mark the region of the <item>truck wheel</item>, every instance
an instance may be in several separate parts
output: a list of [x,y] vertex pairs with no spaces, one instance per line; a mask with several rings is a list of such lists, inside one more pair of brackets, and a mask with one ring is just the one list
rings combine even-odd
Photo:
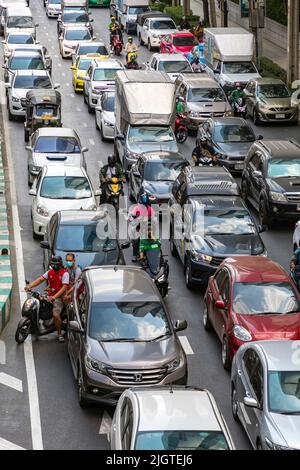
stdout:
[[139,34],[139,39],[140,45],[144,45],[144,43],[141,37],[141,34]]

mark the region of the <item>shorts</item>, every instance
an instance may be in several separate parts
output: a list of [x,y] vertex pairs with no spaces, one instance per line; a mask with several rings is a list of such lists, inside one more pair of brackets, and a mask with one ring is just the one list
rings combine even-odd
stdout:
[[62,312],[64,308],[64,304],[62,300],[62,299],[58,298],[60,299],[55,299],[53,303],[53,313],[57,313],[57,314],[61,315]]

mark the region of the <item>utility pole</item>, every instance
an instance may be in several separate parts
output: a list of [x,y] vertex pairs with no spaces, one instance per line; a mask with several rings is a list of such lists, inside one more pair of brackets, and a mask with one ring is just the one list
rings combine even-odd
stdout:
[[299,0],[289,0],[288,3],[288,60],[288,69],[287,80],[289,84],[298,79],[299,65]]
[[221,26],[224,27],[228,27],[228,5],[227,0],[220,0],[221,18]]
[[210,19],[211,17],[210,26],[213,27],[217,27],[216,13],[215,4],[215,0],[210,0]]
[[208,0],[203,0],[203,6],[204,22],[206,26],[209,26],[210,24],[210,20],[209,9]]
[[255,37],[256,49],[256,61],[259,66],[260,58],[262,55],[262,46],[263,38],[262,31],[265,25],[265,0],[249,0],[249,25]]
[[183,15],[186,16],[190,15],[190,0],[183,0]]

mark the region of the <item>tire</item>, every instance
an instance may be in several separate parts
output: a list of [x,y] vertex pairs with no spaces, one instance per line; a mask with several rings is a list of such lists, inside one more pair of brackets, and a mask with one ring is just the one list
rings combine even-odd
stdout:
[[142,47],[144,45],[144,41],[142,39],[140,33],[139,36],[139,42]]
[[8,117],[9,121],[14,121],[16,120],[15,116],[11,113],[9,107],[8,108]]
[[253,112],[253,121],[254,125],[258,126],[260,125],[260,121],[259,119],[257,110],[255,109]]
[[116,56],[120,56],[121,54],[121,49],[120,48],[116,48],[115,50],[115,54]]
[[77,382],[78,388],[78,402],[81,407],[83,407],[87,406],[88,402],[84,397],[83,394],[83,389],[82,385],[83,381],[82,377],[81,366],[78,366],[79,370],[78,371],[78,378]]
[[84,103],[87,104],[87,98],[85,93],[83,90],[83,95]]
[[150,40],[148,40],[148,48],[149,52],[152,52],[153,48],[152,48]]
[[186,286],[190,291],[194,286],[194,285],[191,279],[191,269],[190,262],[187,258],[185,265],[185,271],[184,269],[185,277],[185,282]]
[[239,422],[238,411],[238,406],[236,396],[236,390],[234,384],[232,384],[231,391],[231,408],[233,417],[236,422]]
[[209,318],[208,311],[207,303],[204,301],[203,317],[203,321],[204,329],[207,331],[211,331],[212,329],[212,325]]
[[222,362],[224,369],[229,370],[230,370],[231,366],[231,361],[229,353],[229,349],[228,340],[226,336],[223,337],[222,346]]
[[248,191],[247,184],[246,180],[242,180],[241,185],[241,193],[242,197],[246,203],[247,199],[248,201]]
[[259,203],[259,222],[261,225],[265,225],[269,228],[271,228],[273,224],[273,221],[269,214],[269,213],[266,207],[265,202],[261,199]]
[[178,143],[184,143],[187,139],[188,135],[188,131],[183,129],[179,129],[175,134],[176,140]]
[[95,112],[95,126],[96,130],[99,130],[100,132],[100,129],[97,123],[96,114]]
[[[173,236],[170,233],[170,249],[172,256],[177,257],[178,257],[178,253],[177,249],[175,245]],[[171,232],[172,227],[172,225],[170,230]]]
[[28,186],[31,187],[33,183],[33,178],[28,168]]
[[25,129],[24,130],[24,139],[26,143],[29,141],[29,131]]
[[30,319],[26,318],[23,318],[19,321],[15,335],[15,340],[18,344],[22,344],[26,339],[30,333],[31,326],[31,322]]

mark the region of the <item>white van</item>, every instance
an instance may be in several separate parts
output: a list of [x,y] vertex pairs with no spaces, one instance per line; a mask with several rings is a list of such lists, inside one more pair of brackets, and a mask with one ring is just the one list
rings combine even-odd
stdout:
[[24,31],[31,33],[36,38],[36,28],[39,24],[35,24],[30,8],[25,6],[17,6],[15,5],[7,8],[6,15],[6,19],[4,27],[4,36],[6,37],[9,33],[19,31]]
[[3,36],[4,34],[4,27],[6,20],[6,15],[7,9],[8,7],[23,6],[28,6],[29,0],[0,0],[0,35]]

